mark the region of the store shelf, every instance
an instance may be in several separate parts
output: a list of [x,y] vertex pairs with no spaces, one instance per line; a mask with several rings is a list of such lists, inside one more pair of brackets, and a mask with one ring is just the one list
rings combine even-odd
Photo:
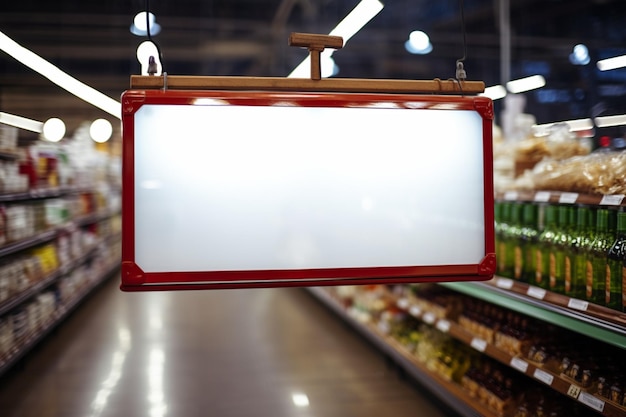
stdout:
[[41,232],[33,236],[10,243],[0,247],[0,257],[2,257],[27,249],[50,241],[57,237],[60,229],[54,229],[42,232]]
[[118,262],[114,262],[106,269],[104,273],[75,295],[70,301],[55,312],[55,314],[41,330],[24,338],[9,357],[0,362],[0,376],[3,375],[29,352],[42,340],[47,336],[61,323],[97,288],[115,273],[119,269],[120,265]]
[[[488,282],[452,282],[439,284],[454,290],[491,303],[574,331],[626,350],[626,326],[622,325],[624,314],[597,306],[549,292],[539,288],[501,278],[497,278]],[[614,318],[607,317],[610,311]],[[587,309],[583,310],[586,305]]]
[[80,193],[89,193],[94,191],[94,188],[76,187],[66,187],[62,188],[46,188],[34,189],[24,192],[8,193],[0,194],[0,202],[14,202],[34,200],[50,198],[55,198]]
[[[38,294],[43,290],[57,281],[61,277],[83,264],[96,255],[98,244],[96,244],[82,255],[57,269],[41,280],[32,285],[27,289],[0,303],[0,316],[1,316]],[[120,234],[115,234],[102,240],[102,242],[111,242],[120,238]]]
[[457,385],[447,381],[429,371],[422,365],[401,345],[378,330],[375,326],[361,322],[347,313],[346,309],[325,290],[319,287],[306,288],[309,292],[328,307],[342,319],[349,324],[381,351],[388,356],[411,376],[449,406],[452,410],[465,417],[475,417],[479,416],[496,417],[494,413],[474,400]]
[[59,226],[53,229],[38,233],[36,235],[7,244],[0,247],[0,258],[50,241],[56,238],[60,232],[65,230],[72,225],[82,226],[95,223],[118,214],[120,213],[116,211],[114,212],[108,210],[97,213],[82,216],[75,219],[64,225]]
[[597,206],[626,206],[626,196],[620,194],[616,195],[601,195],[553,191],[509,191],[502,193],[496,193],[495,198],[497,200],[527,202],[549,203],[562,204],[579,204]]
[[19,158],[19,154],[13,150],[0,150],[0,159],[9,160],[14,160],[18,158]]
[[80,226],[82,226],[95,223],[107,219],[120,213],[116,211],[103,210],[99,212],[82,216],[75,219],[70,222]]
[[626,334],[626,313],[578,299],[561,294],[543,290],[528,284],[506,278],[498,277],[493,278],[495,279],[483,282],[493,287],[509,291],[516,294],[526,296],[534,300],[538,300],[553,306],[559,307],[562,314],[570,314],[581,320],[589,320],[592,324],[603,326],[618,333]]
[[417,319],[425,323],[433,326],[440,331],[475,349],[483,354],[532,378],[545,384],[554,390],[573,399],[577,400],[591,409],[607,417],[625,416],[626,409],[594,394],[580,386],[578,382],[544,368],[541,364],[534,363],[526,358],[512,355],[505,351],[466,330],[459,324],[446,318],[439,318],[430,311],[424,311],[405,298],[395,299],[396,306]]
[[[384,296],[401,310],[485,355],[547,386],[557,392],[579,402],[600,415],[614,417],[626,415],[626,408],[594,394],[593,390],[581,387],[580,383],[521,356],[513,355],[471,333],[453,320],[441,316],[436,312],[427,310],[413,303],[408,299],[388,293]],[[412,376],[443,400],[449,403],[452,397],[452,408],[462,415],[471,415],[494,416],[494,412],[486,408],[472,398],[457,385],[447,381],[427,369],[401,344],[387,336],[373,324],[360,321],[349,314],[344,306],[324,289],[310,287],[309,291],[362,334],[384,353],[389,356]]]
[[0,304],[0,317],[41,292],[43,290],[55,282],[62,274],[60,269],[50,274],[45,278],[29,287],[29,288],[6,300]]

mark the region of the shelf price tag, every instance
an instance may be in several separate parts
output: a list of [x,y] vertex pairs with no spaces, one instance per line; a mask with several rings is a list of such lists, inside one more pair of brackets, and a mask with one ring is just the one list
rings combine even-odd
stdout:
[[577,200],[579,195],[578,193],[562,193],[559,198],[559,203],[564,204],[572,204],[576,203]]
[[515,357],[511,359],[510,365],[511,367],[520,371],[524,373],[526,373],[528,368],[528,362],[525,361],[516,357]]
[[536,192],[534,196],[534,201],[537,202],[548,202],[550,199],[551,194],[550,192],[542,191],[538,191],[540,192]]
[[444,333],[446,333],[449,331],[450,327],[450,322],[446,320],[442,319],[437,322],[436,327],[439,330]]
[[495,282],[496,286],[499,288],[509,290],[513,287],[514,283],[514,281],[510,279],[506,278],[497,278]]
[[602,205],[621,205],[622,202],[625,196],[626,195],[619,194],[617,195],[604,195],[600,203]]
[[576,399],[578,398],[578,397],[581,392],[581,388],[573,384],[571,384],[567,392],[567,395]]
[[428,312],[423,315],[422,319],[425,323],[433,325],[432,324],[435,322],[436,318],[435,316],[432,312]]
[[542,370],[537,368],[533,373],[533,377],[542,382],[550,386],[552,383],[554,379],[553,375],[550,374]]
[[543,289],[538,287],[532,286],[530,286],[527,291],[527,295],[540,300],[543,300],[546,294],[546,290]]
[[586,301],[581,300],[577,299],[570,299],[568,302],[568,306],[569,308],[583,311],[587,311],[589,303]]
[[414,305],[410,307],[409,312],[412,316],[417,317],[419,317],[420,316],[422,312],[420,307]]
[[586,392],[580,392],[578,399],[580,402],[599,412],[603,412],[605,404],[606,403],[602,400]]
[[470,344],[470,346],[480,352],[484,352],[487,346],[487,342],[484,340],[480,338],[474,337],[476,338],[473,338]]
[[384,321],[380,321],[378,324],[378,328],[380,332],[384,334],[388,334],[390,330],[389,324],[388,323]]
[[399,299],[398,299],[396,304],[400,309],[404,309],[405,310],[409,308],[409,300],[406,298],[401,298]]

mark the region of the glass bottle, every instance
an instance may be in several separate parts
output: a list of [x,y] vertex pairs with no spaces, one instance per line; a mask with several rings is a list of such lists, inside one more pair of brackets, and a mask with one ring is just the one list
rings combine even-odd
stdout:
[[506,267],[505,272],[507,273],[506,277],[510,278],[514,278],[516,274],[515,270],[521,265],[521,254],[518,242],[521,229],[521,214],[522,205],[519,203],[512,203],[511,207],[509,224],[505,238],[505,247],[506,253],[505,257]]
[[508,230],[510,226],[510,220],[512,203],[508,202],[501,202],[501,208],[500,219],[498,228],[500,237],[496,246],[497,270],[498,275],[505,277],[511,277],[510,269],[507,264],[507,251],[506,251],[508,235]]
[[551,268],[551,257],[553,260],[553,241],[556,233],[557,217],[557,207],[553,205],[548,205],[545,209],[545,215],[546,217],[544,230],[539,234],[537,246],[535,253],[536,255],[536,269],[534,285],[547,289],[549,286],[549,279]]
[[549,289],[554,292],[563,294],[565,291],[565,271],[566,267],[565,254],[569,239],[568,235],[569,223],[569,217],[568,206],[562,205],[558,207],[558,217],[557,228],[552,243],[553,249],[550,255],[549,282]]
[[567,206],[568,225],[566,233],[567,235],[567,242],[565,245],[563,253],[564,294],[571,297],[574,297],[574,284],[573,282],[575,274],[575,249],[574,249],[577,236],[577,209],[573,206]]
[[609,210],[605,208],[599,208],[596,212],[596,226],[594,239],[591,245],[591,251],[587,260],[586,287],[586,299],[596,304],[603,305],[605,300],[605,285],[609,274],[607,260],[608,251],[613,239],[609,231]]
[[625,304],[623,299],[624,281],[626,277],[624,266],[626,259],[626,211],[617,212],[617,220],[616,237],[608,252],[608,266],[610,269],[610,273],[607,278],[610,277],[606,282],[605,293],[605,305],[610,308],[617,310],[623,310]]
[[536,271],[535,254],[538,236],[537,211],[537,205],[530,203],[525,203],[523,211],[523,225],[520,232],[520,241],[522,256],[522,262],[521,275],[518,279],[524,282],[532,283]]
[[593,240],[592,224],[593,214],[592,209],[586,206],[579,206],[577,210],[577,227],[573,246],[574,258],[574,267],[572,271],[572,292],[571,296],[581,299],[585,299],[586,287],[587,259]]

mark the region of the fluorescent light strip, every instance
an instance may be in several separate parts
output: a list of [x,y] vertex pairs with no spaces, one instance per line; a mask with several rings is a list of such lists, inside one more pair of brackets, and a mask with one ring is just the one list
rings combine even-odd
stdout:
[[43,129],[43,123],[39,121],[3,112],[0,112],[0,123],[8,125],[38,133],[42,133]]
[[493,100],[497,100],[503,98],[507,95],[507,92],[505,88],[501,85],[494,85],[496,86],[486,87],[484,93],[479,94],[480,96],[484,96],[489,98]]
[[535,75],[523,78],[516,80],[509,81],[506,85],[508,91],[514,94],[520,93],[531,90],[540,88],[545,86],[546,82],[544,77],[540,75]]
[[617,126],[626,125],[626,115],[615,115],[613,116],[607,116],[597,117],[594,119],[596,126],[601,128]]
[[4,51],[11,56],[23,64],[47,78],[52,82],[85,101],[93,105],[118,118],[121,118],[121,104],[115,100],[79,81],[52,64],[31,51],[23,47],[0,31],[0,49]]
[[[363,0],[328,34],[332,36],[342,36],[344,43],[344,47],[348,40],[353,36],[382,10],[384,6],[379,0]],[[310,57],[306,57],[288,76],[288,78],[310,78]],[[321,54],[320,62],[324,58],[328,58],[334,53],[335,49],[325,49]]]
[[606,71],[626,67],[626,55],[621,55],[623,56],[619,56],[598,61],[597,64],[597,68],[601,71]]
[[592,130],[594,126],[592,119],[588,118],[584,119],[578,119],[539,125],[534,125],[533,130],[535,131],[535,135],[540,136],[546,136],[549,134],[549,130],[556,125],[561,124],[567,124],[569,128],[570,132],[582,132]]

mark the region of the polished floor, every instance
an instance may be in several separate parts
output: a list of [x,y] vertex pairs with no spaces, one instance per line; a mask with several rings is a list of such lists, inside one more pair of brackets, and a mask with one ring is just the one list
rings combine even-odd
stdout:
[[105,284],[15,370],[0,379],[0,417],[119,417],[272,416],[360,417],[403,416],[437,417],[452,415],[436,404],[412,382],[399,377],[398,373],[379,352],[353,331],[303,289],[234,290],[191,292],[121,293],[115,277]]

